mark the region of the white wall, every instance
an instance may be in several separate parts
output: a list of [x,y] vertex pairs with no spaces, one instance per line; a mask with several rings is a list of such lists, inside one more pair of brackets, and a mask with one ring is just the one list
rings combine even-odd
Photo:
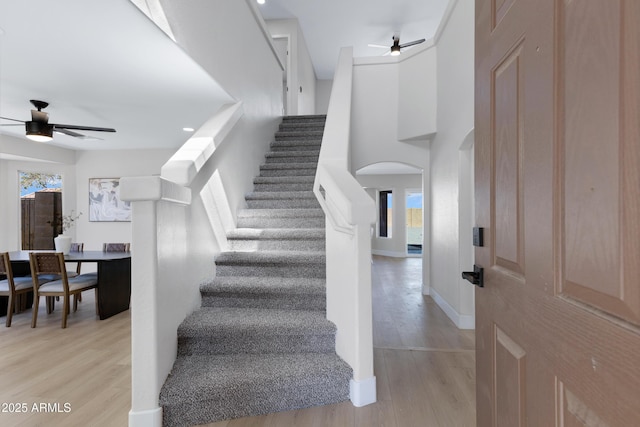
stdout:
[[392,190],[393,194],[392,207],[392,229],[390,238],[379,237],[376,229],[373,234],[372,239],[372,253],[379,255],[398,257],[407,257],[406,202],[406,197],[408,190],[422,189],[422,174],[383,175],[361,175],[357,174],[356,178],[361,185],[366,188],[368,194],[375,199],[377,204],[377,192],[381,190]]
[[431,294],[437,302],[460,327],[473,327],[473,285],[460,281],[460,244],[472,244],[460,241],[459,218],[460,203],[459,180],[460,151],[474,124],[474,4],[468,1],[457,1],[437,43],[438,108],[437,123],[438,132],[431,146],[431,174],[431,213],[430,282]]
[[[363,63],[359,58],[354,61],[351,136],[352,140],[351,163],[351,170],[355,171],[365,166],[384,161],[401,162],[427,170],[427,153],[426,143],[420,144],[401,142],[398,137],[399,121],[399,80],[401,73],[402,62],[391,60],[387,62]],[[420,80],[414,83],[418,85],[425,83]],[[415,118],[416,122],[423,119]]]
[[413,52],[419,48],[411,49],[411,54],[399,64],[399,85],[398,128],[398,140],[427,140],[432,138],[436,131],[436,102],[437,96],[436,73],[436,48],[426,46],[418,53]]
[[[290,56],[288,78],[288,85],[289,89],[288,93],[287,112],[288,115],[299,115],[316,114],[316,76],[304,36],[300,27],[297,19],[285,19],[281,20],[270,20],[266,22],[270,33],[274,37],[289,37]],[[335,53],[337,58],[338,52]]]
[[332,87],[333,83],[333,80],[317,80],[316,85],[316,97],[315,114],[327,114]]
[[[258,5],[249,1],[220,0],[215,2],[204,0],[194,0],[187,3],[177,0],[161,0],[167,18],[179,45],[198,63],[230,94],[234,101],[242,102],[244,114],[232,138],[236,141],[226,146],[223,150],[233,150],[236,161],[220,164],[220,174],[223,178],[233,215],[239,208],[245,206],[244,194],[252,189],[254,176],[259,173],[259,168],[279,123],[282,112],[282,69],[268,37],[268,31],[261,17],[259,23],[253,13]],[[243,47],[239,54],[238,45]]]
[[[75,240],[85,244],[85,250],[101,250],[104,242],[131,242],[132,233],[131,228],[131,222],[90,222],[88,209],[89,203],[89,178],[120,178],[126,176],[135,176],[156,175],[160,173],[160,167],[173,155],[173,150],[163,149],[161,150],[112,150],[90,151],[78,151],[75,169],[75,188],[76,200],[75,211],[84,213],[76,222],[75,231]],[[131,251],[136,251],[134,246]]]

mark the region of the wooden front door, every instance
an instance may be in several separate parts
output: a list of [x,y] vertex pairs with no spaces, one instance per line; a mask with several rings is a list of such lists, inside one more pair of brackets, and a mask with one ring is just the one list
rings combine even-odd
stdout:
[[484,268],[485,287],[476,291],[477,389],[477,426],[494,426],[640,426],[640,0],[476,0],[476,71],[475,130],[476,224],[485,228],[484,247],[476,248],[476,264]]

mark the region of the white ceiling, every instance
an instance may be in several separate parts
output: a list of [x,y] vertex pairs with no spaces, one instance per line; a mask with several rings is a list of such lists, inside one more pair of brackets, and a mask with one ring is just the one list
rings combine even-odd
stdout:
[[[57,134],[49,144],[76,149],[176,148],[188,138],[182,127],[197,128],[219,108],[219,102],[212,101],[223,97],[209,76],[128,0],[28,0],[0,0],[0,116],[24,120],[30,120],[31,98],[49,102],[50,122],[56,123],[115,128],[117,133],[81,132],[104,140],[84,140]],[[441,20],[449,0],[325,0],[320,3],[307,0],[266,0],[267,4],[259,6],[266,20],[297,17],[307,43],[318,78],[331,79],[340,47],[354,46],[354,56],[379,56],[385,49],[369,48],[368,43],[391,45],[393,34],[400,34],[402,43],[421,38],[432,39]],[[24,126],[2,126],[0,132],[24,139]],[[0,124],[10,123],[0,119]]]
[[284,19],[297,17],[303,32],[318,79],[331,79],[338,56],[340,47],[353,46],[355,57],[378,56],[386,53],[384,49],[368,47],[368,44],[391,46],[393,34],[398,34],[402,43],[424,38],[428,40],[433,38],[445,12],[449,0],[325,0],[321,2],[308,0],[266,0],[265,5],[258,5],[265,19]]
[[[128,0],[67,0],[61,1],[39,0],[20,1],[0,0],[0,102],[0,116],[30,121],[31,99],[39,99],[51,103],[46,110],[52,123],[115,128],[117,133],[79,132],[91,136],[100,137],[103,141],[84,140],[57,134],[49,144],[75,149],[172,148],[181,145],[188,137],[182,127],[198,127],[220,107],[211,100],[219,99],[216,86],[208,75]],[[24,138],[24,126],[0,127],[0,132]]]

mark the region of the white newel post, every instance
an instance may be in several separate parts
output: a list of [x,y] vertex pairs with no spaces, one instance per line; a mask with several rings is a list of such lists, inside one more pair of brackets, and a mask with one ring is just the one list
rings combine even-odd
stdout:
[[190,190],[157,176],[151,177],[126,177],[121,179],[121,198],[132,203],[132,285],[130,309],[131,313],[131,332],[132,400],[129,421],[129,427],[162,427],[162,409],[159,404],[159,394],[164,378],[160,378],[158,333],[159,329],[158,318],[158,231],[157,226],[158,204],[163,201],[185,204],[190,204]]
[[138,201],[132,203],[133,214],[132,235],[132,240],[135,250],[136,242],[146,242],[146,247],[144,251],[135,251],[132,260],[131,328],[131,338],[132,352],[131,356],[132,370],[132,405],[129,415],[129,426],[162,426],[162,410],[159,405],[158,399],[160,386],[158,379],[157,318],[157,292],[156,288],[157,276],[157,201]]

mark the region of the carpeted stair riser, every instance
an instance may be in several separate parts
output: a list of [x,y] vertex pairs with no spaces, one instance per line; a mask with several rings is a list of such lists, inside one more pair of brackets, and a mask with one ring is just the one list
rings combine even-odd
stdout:
[[[257,199],[247,200],[247,204],[249,208],[256,209],[285,208],[314,208],[319,206],[317,199],[301,198],[265,198],[263,199]],[[269,192],[265,192],[265,194],[269,194]]]
[[326,115],[305,115],[303,116],[284,116],[281,122],[286,124],[299,122],[304,123],[310,123],[315,122],[324,124],[326,120]]
[[319,155],[318,151],[293,151],[275,152],[267,153],[265,164],[282,163],[317,163]]
[[316,163],[301,162],[299,163],[288,163],[268,164],[266,163],[260,166],[260,176],[267,177],[292,176],[315,176],[316,170]]
[[285,117],[254,182],[254,191],[246,195],[248,208],[238,211],[237,228],[227,235],[231,251],[222,253],[215,259],[216,277],[201,286],[202,308],[188,316],[178,329],[178,357],[160,393],[164,427],[190,426],[235,418],[303,408],[348,400],[352,370],[335,352],[335,325],[326,319],[326,296],[325,217],[312,191],[324,126],[325,116]]
[[240,228],[289,228],[293,229],[302,228],[325,228],[325,216],[323,212],[320,208],[315,208],[311,209],[244,209],[239,211],[236,225]]
[[324,312],[318,311],[226,307],[220,308],[204,307],[187,317],[178,329],[178,356],[201,354],[233,354],[237,353],[248,354],[284,353],[328,353],[335,352],[335,325],[327,320]]
[[326,289],[325,280],[320,278],[291,278],[269,277],[225,277],[217,276],[212,280],[201,285],[200,289],[202,296],[202,307],[231,307],[246,308],[250,307],[276,309],[303,310],[311,310],[322,311],[326,310]]
[[275,133],[275,141],[313,141],[319,143],[321,143],[323,135],[323,131],[289,131],[279,132],[281,131]]
[[244,264],[237,263],[221,264],[217,265],[216,272],[221,276],[234,276],[238,277],[264,275],[264,276],[293,278],[298,277],[326,278],[325,266],[321,263],[304,265],[296,267],[282,263],[261,263],[257,262]]
[[[294,251],[321,251],[325,250],[325,235],[323,229],[256,229],[246,228],[248,229],[237,229],[230,232],[227,237],[231,251],[249,251],[264,250],[279,251],[283,250]],[[300,230],[300,234],[295,232]]]
[[275,141],[271,143],[270,148],[271,152],[277,152],[300,151],[319,151],[321,146],[321,142],[311,141],[300,141],[293,140],[289,141]]
[[281,123],[278,131],[283,133],[286,132],[302,132],[311,131],[316,132],[320,131],[321,133],[324,129],[324,125],[319,124],[315,123]]
[[282,182],[284,183],[262,184],[254,184],[255,191],[260,192],[272,192],[295,191],[312,191],[313,187],[313,182]]
[[[184,427],[242,417],[335,403],[349,399],[349,380],[353,374],[351,368],[335,354],[282,354],[248,355],[239,354],[214,356],[208,355],[178,357],[160,395],[160,403],[163,407],[164,426]],[[189,389],[180,388],[182,381],[190,384]]]

